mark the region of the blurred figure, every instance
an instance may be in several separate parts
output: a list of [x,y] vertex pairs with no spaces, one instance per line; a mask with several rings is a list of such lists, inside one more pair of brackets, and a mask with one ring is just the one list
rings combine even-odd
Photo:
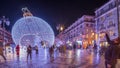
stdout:
[[37,45],[35,46],[36,54],[38,54],[38,46]]
[[119,47],[118,47],[120,43],[120,38],[117,38],[111,41],[107,33],[106,35],[106,39],[109,44],[110,44],[107,49],[105,53],[105,67],[108,68],[116,68],[117,61],[119,54]]
[[4,59],[6,62],[6,58],[3,53],[3,48],[0,44],[0,54]]
[[76,45],[74,43],[73,48],[75,52],[76,49]]
[[97,50],[98,48],[96,43],[94,43],[94,48],[93,46],[94,53],[97,53]]
[[63,55],[66,56],[66,46],[64,44],[62,50],[63,48]]
[[50,57],[53,57],[54,49],[55,48],[51,47],[49,49]]
[[49,49],[50,61],[51,62],[55,61],[54,60],[54,47],[52,45]]
[[100,55],[104,55],[105,52],[107,48],[106,46],[101,46],[99,51]]
[[30,56],[30,61],[32,58],[32,48],[30,44],[27,48],[27,61],[29,56]]
[[18,44],[16,47],[16,54],[18,58],[19,56],[20,48]]

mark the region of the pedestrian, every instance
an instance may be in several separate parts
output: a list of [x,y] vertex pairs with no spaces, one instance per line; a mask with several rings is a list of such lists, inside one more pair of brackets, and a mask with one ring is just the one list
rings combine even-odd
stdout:
[[107,33],[106,35],[106,39],[109,45],[106,51],[105,52],[105,67],[108,68],[116,68],[117,61],[119,53],[119,48],[118,47],[120,43],[120,38],[117,38],[111,41]]
[[52,45],[49,49],[50,61],[51,62],[55,61],[54,60],[54,47]]
[[37,45],[35,46],[36,54],[38,54],[38,46]]
[[104,44],[103,46],[101,46],[99,51],[100,55],[104,55],[105,52],[107,48]]
[[66,47],[67,46],[63,45],[63,55],[66,56]]
[[27,61],[29,56],[30,56],[30,61],[32,58],[32,48],[30,44],[27,48]]
[[4,51],[3,47],[3,43],[1,39],[0,42],[0,54],[4,59],[6,62],[6,57],[4,56],[3,49]]
[[93,48],[95,55],[97,52],[97,46],[96,42],[94,42],[94,46]]
[[16,54],[18,58],[19,56],[20,48],[18,44],[16,47]]
[[76,49],[76,45],[74,43],[73,48],[75,52]]
[[4,59],[6,62],[6,58],[3,53],[3,48],[0,44],[0,54]]

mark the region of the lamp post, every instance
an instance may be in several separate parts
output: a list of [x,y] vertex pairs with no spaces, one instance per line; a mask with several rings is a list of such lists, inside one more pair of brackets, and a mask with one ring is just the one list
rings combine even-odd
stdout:
[[0,20],[0,24],[2,28],[3,32],[3,47],[5,51],[5,55],[6,54],[6,50],[5,41],[5,24],[9,26],[10,24],[10,22],[7,17],[6,19],[4,15]]
[[59,32],[59,33],[63,31],[64,30],[64,26],[60,24],[56,26],[56,28]]

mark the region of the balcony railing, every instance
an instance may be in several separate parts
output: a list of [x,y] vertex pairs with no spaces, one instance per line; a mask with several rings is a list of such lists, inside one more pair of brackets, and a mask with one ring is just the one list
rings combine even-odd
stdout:
[[106,29],[106,27],[102,27],[98,30],[102,30]]
[[107,28],[115,27],[117,25],[114,24],[110,24],[112,25],[107,26]]

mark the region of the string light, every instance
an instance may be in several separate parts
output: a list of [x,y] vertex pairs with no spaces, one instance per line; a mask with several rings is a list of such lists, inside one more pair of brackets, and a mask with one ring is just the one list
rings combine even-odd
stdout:
[[14,25],[12,29],[12,36],[14,43],[15,41],[16,46],[17,44],[22,45],[27,45],[24,43],[27,43],[33,45],[41,42],[42,41],[46,41],[50,44],[48,45],[53,45],[54,41],[54,33],[52,29],[49,24],[40,18],[33,16],[26,16],[28,17],[24,17],[18,20],[17,21]]

